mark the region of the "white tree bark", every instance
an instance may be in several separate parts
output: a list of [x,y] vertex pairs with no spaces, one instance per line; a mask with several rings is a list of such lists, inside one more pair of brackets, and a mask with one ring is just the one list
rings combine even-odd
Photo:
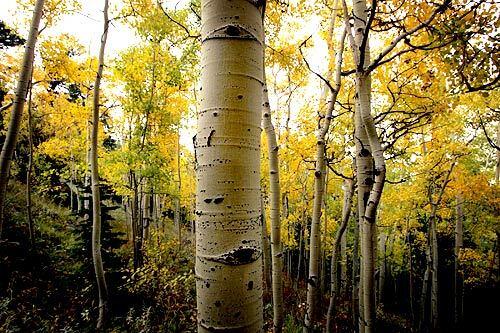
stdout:
[[43,10],[44,0],[37,0],[34,8],[32,20],[28,37],[26,44],[18,81],[9,124],[5,139],[0,156],[0,238],[1,240],[4,220],[4,204],[10,170],[10,166],[13,155],[15,149],[23,112],[25,104],[33,66],[34,51],[39,31],[39,26]]
[[341,35],[339,41],[336,51],[335,65],[334,84],[330,87],[331,94],[324,120],[317,134],[316,153],[316,166],[315,171],[313,211],[312,218],[310,240],[309,271],[307,282],[307,298],[306,311],[304,323],[304,332],[309,332],[313,329],[316,319],[316,309],[317,297],[319,286],[319,265],[321,249],[320,239],[321,209],[323,200],[324,188],[325,142],[325,138],[330,125],[337,96],[341,86],[341,72],[342,60],[346,30],[342,29]]
[[338,296],[340,288],[338,278],[337,269],[339,262],[339,253],[341,246],[341,240],[345,233],[350,216],[355,182],[351,179],[345,179],[343,188],[344,192],[344,198],[342,212],[342,218],[341,223],[337,231],[333,246],[333,250],[331,264],[331,274],[330,297],[330,301],[327,316],[326,331],[331,332],[332,321],[333,317],[336,298]]
[[182,247],[182,236],[180,210],[181,188],[182,190],[181,175],[180,149],[180,127],[177,130],[177,145],[176,143],[177,149],[177,194],[175,197],[174,223],[177,229],[177,235],[179,243],[179,249],[183,248]]
[[244,0],[201,0],[202,20],[202,41],[201,56],[202,78],[201,108],[198,117],[198,127],[195,140],[197,184],[196,209],[196,261],[198,325],[198,332],[261,332],[263,324],[262,295],[262,256],[260,214],[260,126],[262,103],[263,73],[263,30],[260,3]]
[[[370,63],[370,52],[368,32],[366,25],[368,21],[368,11],[365,0],[353,0],[354,34],[351,38],[351,45],[356,66],[356,92],[359,110],[359,116],[354,119],[361,122],[366,134],[366,141],[362,142],[357,138],[359,150],[358,157],[369,156],[373,158],[373,177],[363,177],[365,185],[370,188],[369,195],[365,192],[362,196],[364,211],[360,216],[362,223],[361,245],[362,267],[361,272],[362,282],[363,304],[364,317],[360,324],[365,326],[365,332],[370,333],[374,331],[375,319],[375,256],[376,214],[385,181],[385,160],[383,156],[383,150],[376,130],[371,112],[371,77],[368,71],[365,71],[365,66]],[[358,165],[358,173],[368,172],[367,165]],[[362,184],[361,177],[358,183]]]
[[97,282],[99,297],[99,316],[97,322],[97,329],[99,330],[103,328],[108,297],[108,293],[107,288],[101,253],[101,217],[100,194],[100,187],[98,165],[98,134],[99,128],[100,86],[104,65],[104,55],[108,32],[109,23],[108,14],[108,9],[109,5],[108,0],[104,0],[104,27],[101,42],[98,61],[98,69],[94,86],[93,95],[92,131],[91,134],[91,169],[92,191],[93,217],[92,240],[92,249],[94,268]]
[[[267,86],[264,83],[263,95],[263,127],[266,134],[268,151],[269,163],[270,195],[270,211],[271,233],[272,278],[273,312],[273,332],[278,333],[282,331],[283,319],[283,281],[282,277],[283,257],[281,239],[280,206],[280,190],[279,167],[279,157],[278,153],[279,147],[277,143],[275,130],[271,118],[271,110],[269,102]],[[265,74],[264,72],[264,82],[265,82]]]

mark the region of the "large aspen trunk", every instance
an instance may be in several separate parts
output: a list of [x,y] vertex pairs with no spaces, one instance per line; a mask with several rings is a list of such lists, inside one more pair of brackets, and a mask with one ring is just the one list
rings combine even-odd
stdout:
[[235,0],[229,3],[225,0],[201,0],[202,22],[201,72],[202,78],[201,110],[198,115],[198,127],[195,141],[197,185],[196,208],[196,277],[198,321],[198,332],[263,332],[262,281],[262,253],[260,215],[260,144],[263,77],[263,42],[262,9],[255,1]]
[[333,250],[331,262],[331,273],[330,296],[330,301],[327,316],[326,331],[331,332],[333,316],[335,311],[336,299],[339,296],[340,286],[338,279],[338,273],[337,268],[339,265],[339,253],[341,245],[341,240],[345,233],[350,216],[355,182],[351,179],[344,179],[344,198],[342,212],[342,218],[341,223],[337,231],[333,246]]
[[107,38],[109,24],[108,13],[108,0],[104,0],[104,26],[99,54],[98,68],[94,87],[91,142],[91,169],[92,191],[93,222],[92,233],[92,250],[94,267],[99,295],[99,314],[97,322],[97,330],[102,329],[104,325],[106,308],[108,299],[108,294],[101,252],[101,214],[100,191],[100,187],[98,165],[98,144],[99,118],[99,105],[100,86],[104,65],[104,55]]
[[4,221],[4,207],[8,181],[9,179],[10,167],[18,136],[29,85],[30,85],[32,70],[33,66],[34,52],[39,30],[39,26],[43,10],[44,0],[37,0],[34,9],[29,33],[25,48],[14,100],[9,124],[5,139],[0,156],[0,240],[2,237],[2,233]]
[[283,281],[282,277],[283,261],[281,238],[280,207],[280,190],[279,167],[279,157],[278,153],[279,147],[276,139],[276,135],[272,120],[265,75],[264,72],[263,105],[263,127],[266,134],[268,151],[269,163],[270,199],[271,244],[272,270],[273,318],[273,332],[278,333],[282,331],[283,321]]

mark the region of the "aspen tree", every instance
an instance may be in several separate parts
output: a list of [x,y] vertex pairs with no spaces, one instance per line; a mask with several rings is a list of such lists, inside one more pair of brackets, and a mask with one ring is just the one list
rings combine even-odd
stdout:
[[316,320],[316,307],[319,284],[319,265],[321,249],[320,237],[321,210],[323,199],[325,174],[324,176],[325,154],[325,141],[326,135],[329,129],[336,101],[341,85],[341,72],[344,44],[346,29],[342,29],[336,51],[335,64],[334,82],[333,86],[328,83],[331,93],[324,120],[319,129],[317,134],[316,151],[316,165],[314,175],[314,193],[313,210],[311,226],[310,243],[309,268],[307,283],[307,297],[306,312],[304,322],[304,332],[309,332],[312,330]]
[[271,110],[268,95],[267,85],[264,83],[263,96],[263,117],[262,122],[264,130],[266,134],[269,159],[270,198],[271,245],[272,269],[272,284],[273,306],[273,332],[281,332],[283,323],[283,281],[282,277],[283,257],[281,239],[280,210],[280,190],[279,167],[279,157],[278,153],[279,147],[277,143],[275,130],[271,118]]
[[384,298],[385,285],[387,266],[387,241],[388,237],[386,233],[380,233],[379,240],[379,252],[381,256],[379,271],[378,289],[377,298],[377,303],[381,306],[383,306]]
[[[369,19],[367,6],[365,0],[353,0],[354,35],[349,34],[356,68],[356,75],[355,79],[358,114],[354,119],[364,128],[357,132],[361,136],[366,135],[366,139],[363,143],[360,137],[356,137],[357,151],[357,168],[359,184],[363,184],[367,186],[364,193],[358,193],[358,202],[360,206],[359,216],[362,228],[361,237],[361,255],[362,261],[361,274],[362,304],[364,313],[360,317],[361,330],[370,333],[374,331],[375,319],[375,290],[374,286],[375,264],[375,249],[376,213],[385,181],[385,161],[382,147],[374,123],[371,107],[371,74],[365,67],[370,64],[369,27],[367,23]],[[368,159],[364,162],[364,157],[368,157],[373,161],[373,167],[369,167]],[[346,5],[344,0],[344,11],[347,12]]]
[[97,329],[99,330],[103,328],[105,318],[105,314],[107,306],[108,295],[101,253],[101,217],[100,194],[100,187],[98,165],[98,151],[99,110],[100,104],[99,98],[100,92],[100,86],[104,65],[104,55],[108,32],[109,23],[108,14],[108,10],[109,4],[108,0],[104,0],[104,14],[103,33],[101,37],[101,42],[98,61],[98,68],[95,81],[93,95],[92,131],[91,134],[91,169],[92,191],[93,224],[92,231],[92,250],[93,260],[99,295],[99,314],[97,322]]
[[180,152],[180,128],[177,129],[177,141],[176,145],[177,149],[176,155],[177,153],[177,194],[175,200],[174,223],[177,229],[177,235],[179,243],[179,249],[183,248],[182,247],[181,223],[180,212],[180,204],[182,184],[181,181],[181,173]]
[[[429,249],[430,255],[428,255],[428,268],[430,272],[431,284],[431,293],[430,312],[431,326],[432,330],[437,330],[439,326],[440,315],[439,312],[439,278],[438,280],[439,272],[439,252],[437,236],[437,211],[443,198],[445,190],[450,180],[450,176],[456,164],[456,158],[455,158],[446,173],[439,189],[436,200],[433,199],[434,193],[434,184],[431,184],[429,188],[428,195],[429,203],[431,207],[431,211],[429,219]],[[423,303],[427,300],[423,299]]]
[[344,235],[350,216],[355,183],[353,179],[345,179],[343,188],[344,192],[344,198],[342,212],[342,218],[341,223],[337,231],[333,246],[333,250],[331,262],[331,276],[330,297],[330,301],[327,316],[326,332],[331,332],[331,328],[336,298],[338,296],[339,286],[337,270],[339,258],[338,257],[341,245],[341,240]]
[[260,144],[263,77],[263,50],[262,1],[236,0],[230,2],[226,0],[201,0],[202,19],[201,76],[202,87],[201,106],[198,116],[198,126],[195,142],[197,183],[196,210],[196,259],[198,332],[261,332],[263,327],[262,286],[262,256],[260,214]]
[[267,233],[267,225],[265,213],[265,209],[264,202],[263,198],[261,198],[261,212],[262,234],[263,260],[263,273],[267,291],[272,292],[271,279],[271,251],[269,237]]
[[39,30],[39,26],[43,10],[44,0],[37,0],[34,7],[32,20],[28,37],[26,44],[13,104],[10,121],[0,156],[0,238],[1,240],[4,220],[4,205],[9,177],[11,160],[15,149],[21,123],[22,116],[29,86],[31,79],[31,75],[33,66],[34,52]]

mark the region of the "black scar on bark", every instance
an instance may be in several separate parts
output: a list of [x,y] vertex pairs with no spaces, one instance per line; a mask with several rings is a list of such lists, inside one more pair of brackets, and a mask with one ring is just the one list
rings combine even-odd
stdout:
[[362,157],[366,157],[370,156],[370,151],[364,148],[362,148],[359,154]]
[[266,0],[246,0],[249,2],[258,7],[259,7],[265,4],[266,2]]
[[369,197],[370,194],[367,191],[365,194],[364,192],[363,198],[364,206],[366,207],[368,203]]
[[247,285],[247,290],[250,291],[253,289],[254,283],[253,281],[249,281]]
[[231,266],[236,266],[248,264],[254,262],[261,256],[261,252],[255,248],[249,247],[240,247],[240,248],[233,250],[215,257],[207,258],[208,260],[224,264]]
[[209,135],[207,139],[207,147],[210,147],[211,145],[211,141],[212,137],[215,133],[215,130],[212,130]]
[[231,25],[230,25],[226,27],[226,31],[225,32],[230,36],[239,36],[240,34],[240,29],[238,27]]
[[374,184],[374,180],[370,177],[369,177],[365,179],[364,184],[370,186]]

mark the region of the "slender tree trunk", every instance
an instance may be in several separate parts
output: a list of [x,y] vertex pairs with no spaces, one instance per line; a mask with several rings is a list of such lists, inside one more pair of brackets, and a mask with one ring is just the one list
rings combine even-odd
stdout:
[[316,166],[314,176],[314,196],[310,240],[309,271],[307,282],[307,298],[306,311],[304,323],[304,332],[310,332],[314,327],[317,317],[316,308],[319,283],[318,277],[319,273],[319,263],[321,247],[320,238],[321,209],[324,191],[325,150],[325,140],[331,121],[337,97],[341,84],[341,70],[342,60],[346,30],[343,28],[341,34],[336,52],[335,65],[334,85],[330,87],[331,91],[331,98],[328,102],[328,106],[323,124],[320,127],[317,135],[316,152]]
[[135,272],[141,265],[141,258],[140,235],[143,232],[139,228],[139,208],[138,187],[137,180],[134,172],[130,170],[130,185],[133,190],[132,202],[131,207],[131,217],[132,233],[134,268]]
[[[376,315],[375,308],[375,252],[376,214],[385,181],[385,160],[383,156],[383,150],[376,130],[371,112],[371,75],[365,71],[365,65],[370,62],[370,56],[369,37],[364,35],[367,33],[366,25],[368,21],[366,0],[353,0],[354,32],[354,38],[351,37],[351,46],[357,68],[356,73],[356,83],[357,105],[359,109],[359,116],[354,119],[361,122],[366,134],[366,144],[359,145],[359,155],[373,156],[374,169],[373,176],[368,183],[370,188],[369,195],[363,195],[364,214],[360,214],[362,225],[361,243],[362,263],[362,282],[364,317],[362,323],[365,327],[365,333],[374,333]],[[365,172],[358,168],[359,173]],[[366,150],[369,145],[370,150]]]
[[383,307],[386,275],[387,265],[386,250],[387,238],[387,234],[381,232],[379,242],[379,251],[381,255],[380,267],[379,268],[378,296],[378,303]]
[[108,15],[108,0],[104,0],[104,27],[99,54],[98,68],[94,88],[91,145],[91,165],[93,216],[92,241],[92,248],[93,260],[99,296],[99,316],[97,322],[97,330],[101,330],[105,322],[105,314],[107,306],[108,294],[101,253],[101,214],[100,191],[100,187],[98,165],[98,143],[99,121],[99,109],[100,103],[99,99],[100,91],[100,86],[104,65],[104,55],[107,38],[109,22]]
[[[33,219],[32,212],[32,188],[31,184],[32,180],[33,162],[33,141],[32,118],[32,80],[30,80],[29,94],[28,101],[28,147],[29,151],[28,158],[28,162],[26,180],[26,200],[27,218],[30,240],[33,249],[35,242],[35,235]],[[71,196],[72,198],[72,192],[70,192]]]
[[31,79],[31,75],[33,66],[34,52],[39,30],[39,25],[43,10],[44,0],[36,0],[30,30],[26,44],[14,100],[9,124],[5,139],[0,156],[0,240],[2,237],[2,232],[4,220],[4,207],[11,162],[16,145],[20,126],[28,89]]
[[430,189],[428,194],[429,198],[429,202],[431,206],[431,212],[429,220],[430,235],[430,241],[429,243],[432,260],[431,261],[431,298],[430,315],[432,331],[437,331],[439,328],[440,315],[439,310],[439,252],[437,234],[437,211],[442,199],[451,174],[456,163],[455,159],[449,168],[441,185],[439,191],[436,202],[433,199],[433,193]]
[[178,128],[177,139],[177,190],[177,194],[175,198],[175,206],[174,219],[175,225],[177,229],[177,233],[179,244],[179,250],[181,249],[182,245],[181,225],[180,210],[181,183],[181,174],[180,151],[180,133]]
[[348,260],[346,251],[347,249],[347,233],[348,235],[347,229],[342,235],[340,243],[340,295],[344,295],[345,296],[347,288],[348,281],[347,274],[347,268]]
[[295,288],[297,288],[299,283],[302,270],[304,253],[304,241],[305,229],[304,224],[305,224],[304,220],[304,216],[300,222],[299,241],[299,245],[298,243],[299,249],[299,255],[297,269],[296,279]]
[[407,235],[408,255],[408,259],[409,269],[408,267],[409,275],[409,302],[410,310],[411,326],[414,327],[415,325],[415,309],[414,294],[415,296],[414,289],[414,284],[413,261],[413,254],[412,245],[411,232],[409,229],[409,220],[407,220]]
[[[428,328],[427,307],[428,295],[431,275],[432,263],[432,258],[429,244],[426,250],[426,260],[427,264],[423,279],[422,286],[422,291],[420,305],[420,317],[419,332],[427,332]],[[430,230],[429,232],[429,238],[430,236]]]
[[[365,286],[364,277],[365,260],[367,243],[371,238],[367,237],[371,230],[369,228],[366,233],[365,229],[364,219],[366,206],[373,181],[373,164],[365,130],[359,119],[359,105],[355,111],[355,119],[356,153],[357,151],[356,162],[356,177],[358,180],[358,216],[359,262],[359,278],[357,283],[358,287],[358,308],[359,332],[364,333],[365,331],[364,291]],[[365,227],[370,228],[371,224]]]
[[225,0],[202,0],[201,67],[202,83],[201,108],[198,117],[198,128],[195,140],[197,185],[196,213],[197,217],[196,236],[196,256],[198,332],[262,332],[263,326],[262,285],[262,248],[260,216],[260,126],[262,103],[263,73],[263,43],[262,8],[253,2],[245,0],[233,0],[230,4]]
[[[355,215],[353,219],[354,219],[355,223],[354,228],[354,233],[352,261],[352,296],[351,294],[352,302],[352,308],[351,310],[352,314],[353,326],[355,327],[355,331],[359,333],[360,323],[360,300],[359,298],[360,292],[359,288],[360,284],[360,249],[359,251],[360,243],[360,226],[359,219],[355,211],[353,215]],[[360,185],[358,184],[358,195],[359,197],[360,189]],[[359,204],[359,198],[358,201]]]
[[[495,178],[495,184],[499,184],[500,178],[500,150],[497,149],[496,152],[496,159]],[[496,144],[499,148],[500,146],[500,120],[497,125],[497,133]]]
[[320,298],[325,294],[326,276],[326,265],[327,267],[326,258],[327,260],[326,251],[326,244],[328,229],[328,219],[327,206],[328,184],[328,169],[326,166],[327,163],[325,163],[324,168],[325,178],[324,185],[325,185],[322,205],[322,209],[324,212],[324,219],[323,226],[324,224],[324,229],[322,237],[322,243],[323,245],[321,253],[321,262],[320,281],[321,285],[320,286]]
[[280,206],[280,190],[279,167],[279,157],[278,153],[279,147],[276,139],[276,135],[272,120],[265,75],[264,72],[263,105],[263,127],[266,134],[268,151],[269,163],[270,195],[270,211],[271,233],[272,271],[273,309],[273,332],[278,333],[282,332],[283,320],[283,281],[282,277],[283,263],[283,257],[281,239]]
[[437,208],[436,205],[433,205],[430,219],[429,223],[430,231],[430,246],[432,259],[431,272],[431,311],[430,311],[432,331],[437,330],[439,321],[439,310],[438,306],[439,288],[439,284],[438,273],[439,266],[438,264],[439,256],[437,239],[436,216],[436,212]]
[[265,214],[265,208],[263,199],[261,197],[261,211],[262,233],[263,259],[263,269],[266,286],[268,292],[272,293],[271,276],[271,262],[272,260],[271,255],[271,251],[268,233],[267,232],[267,224]]
[[462,292],[462,283],[463,279],[460,270],[460,252],[463,245],[463,221],[464,217],[463,212],[463,199],[461,195],[458,195],[456,202],[456,217],[455,234],[454,263],[454,317],[455,327],[459,328],[462,322],[463,315]]
[[334,308],[336,304],[336,299],[339,293],[340,287],[338,281],[337,267],[339,266],[338,254],[340,249],[341,238],[344,234],[349,221],[352,203],[352,199],[354,191],[354,181],[351,179],[344,179],[344,197],[341,223],[337,231],[333,246],[333,250],[331,264],[331,273],[330,296],[330,301],[328,309],[326,328],[327,332],[331,332],[333,316],[335,310]]

